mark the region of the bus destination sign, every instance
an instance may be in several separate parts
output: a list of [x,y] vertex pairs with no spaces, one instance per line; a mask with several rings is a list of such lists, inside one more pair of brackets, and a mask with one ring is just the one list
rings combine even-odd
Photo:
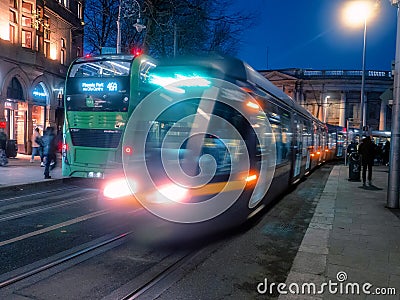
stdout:
[[118,84],[116,81],[102,82],[95,82],[91,81],[93,82],[81,82],[81,91],[84,92],[100,92],[98,93],[105,92],[117,92],[118,90]]

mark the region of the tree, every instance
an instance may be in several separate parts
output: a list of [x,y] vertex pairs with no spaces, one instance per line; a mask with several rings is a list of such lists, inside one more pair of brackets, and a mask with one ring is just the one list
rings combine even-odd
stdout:
[[85,25],[84,44],[85,52],[100,54],[103,47],[115,47],[116,41],[116,23],[118,12],[118,8],[119,2],[114,0],[85,0],[85,11],[84,15]]
[[[156,57],[165,56],[173,56],[174,50],[179,54],[193,54],[215,52],[234,55],[240,42],[240,37],[243,32],[243,28],[249,28],[254,24],[255,14],[246,14],[234,11],[232,1],[223,0],[123,0],[121,18],[121,39],[122,51],[126,52],[135,47],[143,48],[147,53]],[[97,53],[105,46],[116,46],[116,23],[118,12],[119,0],[103,0],[99,1],[89,0],[86,4],[86,29],[85,48]],[[139,33],[135,30],[133,26],[139,16],[139,11],[142,20],[146,26],[145,30]]]

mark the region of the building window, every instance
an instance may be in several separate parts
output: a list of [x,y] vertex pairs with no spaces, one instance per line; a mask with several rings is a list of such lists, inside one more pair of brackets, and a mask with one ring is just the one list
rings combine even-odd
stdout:
[[20,100],[24,101],[23,89],[19,81],[16,77],[13,77],[8,87],[7,88],[7,98],[10,99]]
[[9,29],[9,39],[11,43],[15,43],[16,42],[15,37],[15,33],[16,31],[15,26],[10,24]]
[[22,4],[22,12],[31,14],[32,13],[32,9],[33,7],[32,3],[27,2],[23,1]]
[[50,57],[50,43],[49,41],[45,41],[44,44],[44,49],[43,47],[45,57]]
[[18,0],[10,0],[9,3],[11,8],[17,9],[18,7],[17,2],[18,4]]
[[58,0],[59,3],[64,6],[68,8],[68,0]]
[[45,16],[43,17],[44,33],[44,39],[46,40],[50,40],[50,32],[51,34],[50,28],[50,24],[49,17]]
[[65,64],[66,62],[66,40],[63,38],[61,38],[61,45],[60,60],[61,64]]
[[63,66],[66,62],[66,53],[65,49],[61,49],[60,57],[60,61],[62,65],[63,63]]
[[10,10],[10,12],[9,21],[15,24],[17,23],[17,14],[14,10]]
[[31,49],[32,47],[32,32],[24,30],[22,30],[22,47],[29,48]]
[[28,27],[32,27],[32,18],[24,16],[22,16],[22,23],[21,21],[22,26]]
[[78,17],[79,19],[83,19],[83,10],[82,3],[80,2],[78,2],[78,9],[77,7],[78,11],[77,10]]

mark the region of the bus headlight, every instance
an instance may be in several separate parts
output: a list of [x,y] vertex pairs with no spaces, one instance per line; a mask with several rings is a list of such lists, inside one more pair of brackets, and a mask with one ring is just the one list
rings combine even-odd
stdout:
[[101,172],[94,172],[90,171],[92,172],[88,172],[88,178],[103,178],[103,173]]

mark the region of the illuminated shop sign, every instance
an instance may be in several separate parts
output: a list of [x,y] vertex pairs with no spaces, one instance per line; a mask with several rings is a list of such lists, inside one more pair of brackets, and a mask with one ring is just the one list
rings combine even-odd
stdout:
[[88,92],[86,93],[95,92],[100,92],[98,93],[105,92],[117,92],[119,88],[118,83],[117,81],[113,81],[101,82],[96,81],[87,82],[85,81],[80,83],[80,90],[83,92]]
[[48,94],[43,85],[43,83],[40,83],[36,85],[32,92],[34,105],[35,104],[40,105],[46,105],[47,103]]
[[9,109],[16,110],[18,109],[18,107],[17,103],[13,102],[5,101],[4,104],[5,109]]

